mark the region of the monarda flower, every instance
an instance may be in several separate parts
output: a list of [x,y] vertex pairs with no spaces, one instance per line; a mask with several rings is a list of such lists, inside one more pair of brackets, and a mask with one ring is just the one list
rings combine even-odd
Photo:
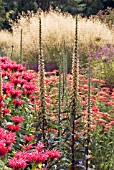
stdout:
[[60,151],[56,150],[52,149],[54,150],[50,150],[45,153],[50,157],[50,159],[59,158],[60,158]]
[[5,139],[6,135],[7,135],[6,131],[2,128],[0,128],[0,139]]
[[29,163],[30,162],[34,162],[36,164],[42,163],[46,161],[48,157],[49,156],[45,153],[40,152],[36,151],[34,152],[28,153],[26,156],[26,157]]
[[9,92],[13,98],[20,97],[23,92],[21,91],[23,90],[17,90],[11,89]]
[[20,124],[15,125],[13,124],[8,124],[7,127],[8,130],[13,132],[17,132],[20,131],[21,127]]
[[3,115],[8,114],[10,113],[10,109],[6,108],[3,108],[2,111]]
[[30,136],[24,135],[24,139],[28,142],[32,141],[34,138],[34,136],[32,135]]
[[7,132],[7,134],[5,138],[6,142],[6,145],[13,145],[11,144],[15,143],[16,138],[16,134],[11,132]]
[[27,80],[29,82],[34,78],[34,74],[30,73],[26,73],[26,72],[22,74],[22,78]]
[[20,159],[13,157],[15,158],[11,158],[8,163],[10,167],[14,168],[14,170],[18,170],[22,168],[26,168],[27,165],[26,160],[22,159],[24,158],[18,158]]
[[15,105],[17,107],[25,103],[25,101],[24,100],[20,100],[14,99],[13,102]]
[[2,157],[10,151],[10,148],[6,146],[5,140],[0,140],[0,158],[2,155]]
[[28,144],[26,145],[22,145],[23,150],[27,151],[33,148],[33,145],[32,144]]
[[44,144],[40,142],[38,142],[36,148],[37,151],[40,152],[41,152],[44,147]]
[[18,64],[18,71],[21,72],[26,70],[27,69],[20,64]]
[[11,119],[13,120],[15,124],[22,123],[25,119],[23,117],[15,116]]

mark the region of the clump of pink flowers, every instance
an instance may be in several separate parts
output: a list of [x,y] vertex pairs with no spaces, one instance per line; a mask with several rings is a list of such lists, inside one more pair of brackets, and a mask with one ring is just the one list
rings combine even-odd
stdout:
[[16,134],[11,132],[7,132],[2,128],[0,128],[0,157],[4,157],[7,153],[11,151],[12,147],[12,146],[15,142]]
[[[36,166],[40,164],[40,165],[45,164],[46,160],[51,161],[56,158],[56,159],[60,158],[61,155],[59,150],[51,149],[53,150],[46,150],[44,144],[40,142],[35,146],[33,146],[31,145],[32,148],[28,149],[30,150],[19,151],[15,154],[13,158],[10,159],[8,163],[10,167],[14,169],[15,170],[19,170],[21,168],[25,168],[31,164],[32,162],[32,166]],[[32,136],[28,137],[30,136],[24,136],[24,139],[28,141],[30,141],[34,138]]]

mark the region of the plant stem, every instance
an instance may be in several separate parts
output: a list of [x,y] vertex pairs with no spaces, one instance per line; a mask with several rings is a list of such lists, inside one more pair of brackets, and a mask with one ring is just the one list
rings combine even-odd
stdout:
[[89,73],[88,86],[88,109],[87,122],[87,137],[86,150],[86,157],[87,155],[86,164],[86,170],[88,170],[88,158],[89,150],[90,136],[90,121],[91,107],[91,73],[90,64],[90,60],[89,62],[89,71],[88,75]]
[[[0,96],[2,96],[2,70],[0,65]],[[2,122],[2,109],[0,105],[0,126]]]
[[32,166],[32,170],[36,170],[36,165],[34,163]]

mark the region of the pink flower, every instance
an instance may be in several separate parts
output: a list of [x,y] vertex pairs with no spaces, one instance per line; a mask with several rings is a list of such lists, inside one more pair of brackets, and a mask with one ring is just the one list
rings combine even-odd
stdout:
[[13,124],[8,124],[7,127],[7,129],[11,131],[15,131],[15,125]]
[[37,151],[40,152],[41,152],[44,147],[44,144],[40,142],[38,142],[36,148]]
[[98,119],[98,123],[101,125],[103,125],[107,123],[107,121],[103,119]]
[[8,130],[13,132],[17,132],[20,131],[21,127],[20,124],[15,125],[13,124],[8,124],[7,127]]
[[5,140],[0,140],[0,156],[4,156],[9,150],[9,149],[6,145]]
[[24,139],[28,142],[32,141],[34,138],[34,136],[32,135],[30,136],[24,135]]
[[60,158],[60,151],[56,150],[52,149],[54,150],[50,150],[46,152],[50,158],[50,159],[59,158]]
[[17,124],[18,123],[19,123],[23,122],[25,119],[23,117],[15,116],[11,119]]
[[27,164],[25,160],[22,158],[18,158],[20,159],[13,157],[15,158],[11,158],[8,163],[10,167],[14,168],[14,169],[18,170],[22,168],[26,168]]
[[48,103],[50,103],[50,98],[48,96],[46,99],[47,104]]
[[24,100],[20,100],[14,99],[13,102],[16,106],[17,107],[25,103],[25,101]]
[[33,148],[32,144],[27,144],[29,145],[23,145],[22,148],[26,151],[27,151]]
[[3,114],[9,114],[10,113],[10,109],[6,108],[3,108],[2,111]]

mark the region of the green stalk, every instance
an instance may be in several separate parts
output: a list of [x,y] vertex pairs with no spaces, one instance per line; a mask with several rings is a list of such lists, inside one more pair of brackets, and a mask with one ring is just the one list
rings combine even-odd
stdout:
[[33,164],[32,166],[32,170],[36,170],[36,164]]
[[3,162],[4,162],[3,169],[1,170],[5,170],[5,168],[7,161],[7,155],[5,155]]
[[61,117],[61,104],[62,100],[61,102],[62,94],[62,75],[61,77],[62,71],[62,59],[60,55],[59,64],[59,97],[58,95],[59,103],[59,108],[58,121],[59,128],[58,131],[58,136],[60,140],[59,141],[59,148],[60,146],[61,140],[60,142],[61,138],[61,123],[60,125]]
[[11,60],[13,56],[13,51],[14,47],[12,44],[11,49],[11,58],[10,56]]
[[[0,96],[4,95],[3,94],[2,89],[2,70],[0,66]],[[0,126],[2,122],[2,108],[0,106]]]
[[86,140],[87,141],[86,146],[86,157],[87,155],[86,164],[86,170],[88,170],[88,158],[89,150],[90,136],[90,127],[91,119],[90,121],[91,117],[91,74],[90,61],[89,62],[89,66],[88,70],[89,68],[88,79],[88,110],[87,114],[88,112],[87,117],[87,133],[86,131],[87,135]]

